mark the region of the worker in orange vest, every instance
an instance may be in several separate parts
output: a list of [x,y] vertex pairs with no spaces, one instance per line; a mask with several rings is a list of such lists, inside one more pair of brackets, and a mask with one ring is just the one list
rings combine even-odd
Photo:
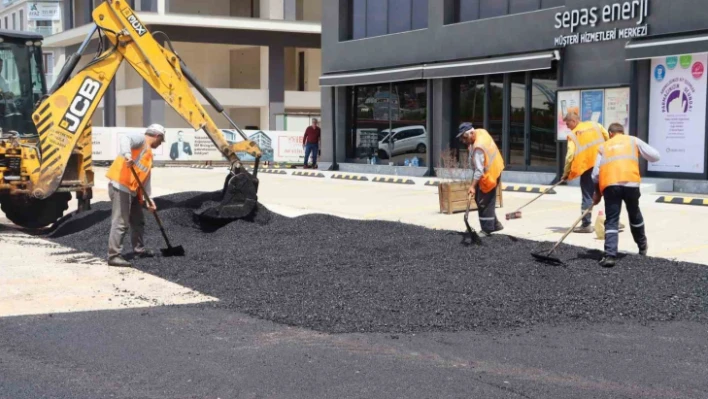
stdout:
[[473,182],[468,191],[470,195],[474,197],[478,210],[479,219],[482,232],[488,235],[502,230],[503,226],[496,217],[496,189],[504,167],[504,162],[500,152],[491,135],[485,129],[476,129],[468,121],[459,126],[457,138],[468,147],[473,169]]
[[597,206],[604,195],[606,216],[605,227],[605,257],[599,262],[602,267],[611,267],[615,266],[618,251],[619,220],[623,201],[627,209],[630,223],[630,229],[635,242],[638,246],[639,254],[643,256],[647,254],[648,246],[643,217],[639,207],[640,189],[641,180],[639,166],[639,156],[650,162],[656,162],[660,160],[659,152],[637,137],[625,136],[622,124],[612,123],[609,128],[610,140],[603,144],[600,149],[592,173],[592,178],[596,185],[593,202]]
[[[109,197],[112,203],[112,219],[108,250],[108,265],[115,266],[128,267],[132,265],[122,255],[122,243],[129,225],[131,232],[131,241],[136,257],[150,257],[154,256],[153,252],[145,248],[143,235],[145,222],[142,208],[145,203],[142,193],[136,180],[130,169],[134,169],[145,189],[147,195],[151,195],[151,171],[153,163],[153,155],[152,150],[158,148],[165,139],[165,128],[158,124],[153,124],[147,128],[144,134],[128,134],[120,137],[120,152],[109,169],[106,176],[109,180]],[[157,212],[154,203],[145,206],[151,212]]]
[[[609,139],[609,135],[606,129],[598,123],[589,121],[581,122],[579,116],[574,112],[569,112],[564,119],[567,127],[573,131],[567,137],[567,152],[564,172],[562,180],[569,181],[580,177],[580,185],[582,197],[581,212],[585,212],[592,204],[594,190],[595,186],[592,180],[592,171],[598,152],[599,147]],[[575,229],[575,233],[593,233],[595,228],[591,225],[592,216],[589,212],[583,219],[582,225]]]

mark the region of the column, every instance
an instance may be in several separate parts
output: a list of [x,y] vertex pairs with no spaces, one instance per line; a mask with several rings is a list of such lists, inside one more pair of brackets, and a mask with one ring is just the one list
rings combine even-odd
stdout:
[[164,100],[147,82],[143,81],[143,125],[146,127],[154,123],[165,124],[165,109],[166,105]]
[[275,129],[276,125],[276,114],[284,114],[285,80],[285,67],[284,63],[285,55],[283,46],[270,46],[268,50],[268,88],[269,98],[268,102],[269,106],[269,125],[268,129]]
[[283,0],[283,19],[290,21],[297,21],[297,0]]
[[72,29],[74,27],[73,20],[74,13],[73,6],[73,0],[63,0],[63,11],[64,9],[63,18],[63,29],[64,31]]
[[[260,18],[267,19],[273,19],[280,20],[284,19],[285,2],[291,0],[260,0]],[[296,0],[292,0],[293,2]]]
[[166,4],[166,0],[156,0],[157,4],[156,9],[157,7],[157,13],[162,15],[166,13],[167,6]]
[[116,127],[116,83],[114,79],[109,85],[104,96],[103,102],[104,108],[103,110],[104,124],[105,127]]

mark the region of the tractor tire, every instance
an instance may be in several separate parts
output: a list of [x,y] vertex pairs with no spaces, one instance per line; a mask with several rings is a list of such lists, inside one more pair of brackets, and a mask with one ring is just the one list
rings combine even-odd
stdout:
[[61,192],[52,195],[46,199],[40,200],[23,195],[3,196],[0,200],[0,208],[8,219],[18,226],[29,229],[39,229],[51,225],[60,219],[69,206],[69,202],[72,197],[70,193]]

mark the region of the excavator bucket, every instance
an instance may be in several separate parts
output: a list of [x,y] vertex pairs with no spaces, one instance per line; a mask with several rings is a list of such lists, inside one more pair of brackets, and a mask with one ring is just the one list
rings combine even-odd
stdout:
[[238,219],[250,218],[257,209],[257,200],[258,179],[249,173],[242,167],[234,171],[232,170],[226,178],[223,189],[220,202],[210,202],[206,203],[199,209],[194,212],[196,220],[202,225],[213,226],[222,225]]

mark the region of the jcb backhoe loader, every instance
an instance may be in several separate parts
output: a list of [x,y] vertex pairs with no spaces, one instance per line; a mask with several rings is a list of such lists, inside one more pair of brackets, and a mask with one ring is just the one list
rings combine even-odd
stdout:
[[[74,192],[78,201],[78,211],[89,209],[94,179],[92,164],[92,116],[122,62],[127,61],[154,89],[164,100],[196,130],[202,129],[232,165],[224,187],[224,200],[221,206],[232,206],[230,215],[248,214],[256,205],[257,173],[261,150],[238,128],[215,98],[201,85],[176,53],[168,37],[162,32],[154,32],[163,36],[169,49],[159,44],[136,15],[125,0],[107,0],[92,11],[93,26],[77,52],[68,59],[47,95],[40,36],[23,32],[0,31],[0,73],[4,67],[10,80],[0,77],[0,202],[3,213],[15,224],[28,228],[38,228],[50,225],[62,217]],[[230,145],[194,95],[190,83],[216,110],[224,116],[243,137],[243,141]],[[74,74],[81,57],[97,33],[99,48],[94,58]],[[256,158],[253,176],[245,170],[237,153],[246,153]]]

